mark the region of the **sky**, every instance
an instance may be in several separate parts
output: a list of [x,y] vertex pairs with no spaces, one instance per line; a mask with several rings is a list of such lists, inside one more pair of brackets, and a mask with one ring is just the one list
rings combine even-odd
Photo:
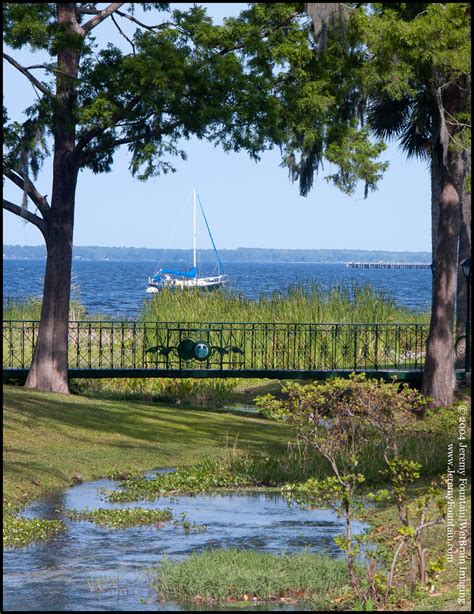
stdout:
[[[78,180],[74,234],[74,244],[80,246],[112,246],[158,248],[192,248],[192,191],[196,189],[203,205],[217,248],[234,249],[240,247],[295,249],[350,249],[404,251],[431,251],[430,176],[428,163],[406,158],[393,142],[380,158],[391,163],[377,189],[364,200],[364,187],[361,183],[353,196],[345,195],[324,180],[323,176],[333,171],[327,163],[307,197],[300,197],[297,183],[292,183],[285,168],[280,167],[281,156],[278,148],[263,153],[259,162],[252,161],[246,153],[227,153],[209,143],[193,138],[183,144],[189,159],[172,161],[178,172],[149,179],[145,184],[133,178],[128,168],[129,160],[126,147],[118,151],[111,174],[95,175],[87,169],[81,172]],[[4,103],[11,119],[21,120],[23,109],[33,102],[35,94],[28,80],[4,60]],[[35,227],[9,212],[3,212],[3,244],[43,245],[42,235]],[[225,16],[237,15],[246,4],[213,3],[204,6],[217,23]],[[113,41],[119,46],[127,45],[110,21],[106,20],[94,30],[97,40]],[[45,163],[36,183],[40,193],[51,195],[51,157]],[[10,55],[25,65],[40,63],[37,57],[23,51],[11,50]],[[6,179],[4,189],[4,197],[21,204],[21,193]],[[198,245],[206,249],[210,245],[199,221]],[[153,23],[152,13],[146,13],[144,20]],[[44,78],[44,72],[34,71],[35,77]],[[181,10],[192,5],[182,3]]]

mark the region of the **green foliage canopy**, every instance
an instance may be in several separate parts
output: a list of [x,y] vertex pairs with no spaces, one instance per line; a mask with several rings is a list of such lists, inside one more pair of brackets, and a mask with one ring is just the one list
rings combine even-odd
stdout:
[[457,98],[456,89],[469,88],[471,64],[470,9],[469,3],[373,3],[370,15],[359,10],[356,14],[357,27],[369,52],[365,73],[365,83],[374,107],[369,122],[379,136],[387,137],[400,136],[400,145],[408,155],[417,155],[430,158],[432,145],[439,137],[446,151],[448,146],[460,150],[468,150],[470,146],[470,96],[465,97],[462,103],[455,102],[453,111],[453,103]]
[[[172,9],[168,3],[140,4],[143,10],[152,12],[155,22],[151,25],[136,17],[136,6],[132,3],[115,10],[110,16],[126,42],[123,49],[112,43],[100,48],[92,33],[97,24],[89,25],[101,14],[96,4],[75,4],[79,30],[73,33],[58,25],[54,3],[5,3],[4,8],[4,42],[15,50],[24,47],[49,53],[51,61],[21,71],[43,95],[26,110],[27,119],[22,123],[3,120],[7,165],[24,176],[30,171],[35,178],[48,153],[47,144],[55,132],[54,114],[57,104],[54,88],[55,82],[71,79],[58,71],[55,56],[62,49],[78,50],[81,56],[79,75],[74,81],[75,102],[71,117],[76,129],[76,155],[79,166],[97,173],[112,171],[114,153],[125,144],[130,151],[130,171],[140,179],[174,171],[172,157],[187,158],[182,142],[194,136],[222,146],[225,151],[245,151],[257,161],[262,150],[285,143],[289,135],[304,136],[304,147],[312,152],[307,161],[307,168],[319,167],[324,154],[337,170],[326,178],[350,194],[360,178],[373,189],[387,163],[373,162],[383,149],[382,143],[372,144],[365,130],[359,130],[352,111],[356,76],[360,59],[353,54],[349,60],[335,39],[324,56],[317,56],[315,43],[309,34],[311,25],[301,3],[255,3],[235,18],[227,18],[222,25],[215,25],[202,6],[195,6],[188,10]],[[133,36],[127,35],[119,24],[123,21],[136,25]],[[350,84],[343,87],[342,73],[355,75]],[[41,80],[33,76],[35,70],[43,70],[45,78]]]
[[[301,195],[308,194],[325,158],[338,166],[338,172],[327,177],[346,193],[353,193],[356,179],[364,179],[367,189],[376,189],[377,181],[388,165],[375,161],[384,148],[382,144],[366,138],[364,123],[370,130],[370,134],[377,139],[397,138],[405,153],[430,160],[434,143],[440,138],[446,156],[448,147],[466,152],[470,149],[470,95],[460,104],[452,103],[459,90],[470,88],[471,55],[470,8],[469,3],[340,3],[331,6],[345,9],[342,16],[336,11],[329,30],[314,27],[314,54],[318,61],[308,63],[307,72],[311,71],[321,87],[310,98],[314,106],[322,103],[321,92],[325,91],[328,107],[324,112],[305,103],[306,86],[300,90],[300,115],[286,134],[286,156],[292,179],[299,179]],[[313,20],[318,20],[311,10],[312,4],[307,6]],[[323,76],[333,74],[330,80]]]

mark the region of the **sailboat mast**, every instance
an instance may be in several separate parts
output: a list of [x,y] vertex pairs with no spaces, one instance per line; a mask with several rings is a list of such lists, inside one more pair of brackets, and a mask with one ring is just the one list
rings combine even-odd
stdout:
[[194,187],[193,192],[193,265],[195,269],[196,267],[197,262],[196,257],[196,203],[196,190]]

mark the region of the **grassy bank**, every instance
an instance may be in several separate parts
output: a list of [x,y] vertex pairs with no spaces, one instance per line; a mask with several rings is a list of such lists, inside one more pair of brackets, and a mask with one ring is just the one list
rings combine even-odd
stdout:
[[347,566],[343,560],[304,552],[299,554],[275,555],[247,550],[236,550],[230,549],[209,551],[192,555],[183,561],[163,560],[153,579],[153,584],[161,599],[197,604],[208,604],[225,603],[232,604],[236,607],[254,604],[259,602],[292,603],[304,602],[316,609],[322,609],[330,603],[331,596],[341,593],[348,584]]
[[[53,489],[66,487],[80,479],[85,480],[108,475],[134,474],[156,467],[189,467],[192,475],[197,463],[220,460],[218,467],[226,473],[245,475],[251,484],[277,485],[289,481],[305,480],[309,475],[326,475],[327,467],[315,453],[309,454],[296,448],[289,452],[287,443],[295,441],[294,433],[283,424],[251,416],[136,400],[96,399],[73,395],[68,396],[32,391],[16,386],[4,386],[4,504],[15,510],[24,503]],[[449,412],[435,412],[419,424],[416,430],[406,435],[401,443],[404,456],[421,462],[425,476],[437,474],[445,470],[444,450],[454,435],[456,422]],[[371,483],[380,480],[379,470],[383,464],[383,452],[374,440],[368,444],[361,468]],[[253,394],[275,389],[276,383],[261,385],[242,387],[241,400],[248,403]],[[217,470],[211,462],[207,474],[218,475]],[[227,453],[222,457],[222,448],[227,447]],[[148,488],[153,486],[153,481],[147,481]],[[466,397],[462,401],[470,404],[470,399]],[[234,453],[235,441],[239,450]],[[202,483],[204,474],[199,469]]]
[[285,453],[288,440],[292,438],[292,433],[283,426],[263,419],[222,413],[173,407],[148,402],[99,400],[76,396],[37,392],[14,386],[4,386],[4,483],[3,500],[8,509],[17,509],[23,504],[51,490],[67,487],[78,478],[86,480],[106,475],[130,472],[134,473],[156,467],[185,466],[214,455],[224,445],[237,439],[241,448],[278,456]]

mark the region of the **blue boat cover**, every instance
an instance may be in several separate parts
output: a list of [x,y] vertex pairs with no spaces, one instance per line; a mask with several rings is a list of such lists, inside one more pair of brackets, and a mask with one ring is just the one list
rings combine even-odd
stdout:
[[190,271],[180,271],[168,269],[160,269],[153,279],[155,280],[159,279],[162,274],[166,274],[177,275],[189,278],[195,278],[197,274],[197,270],[194,266]]

